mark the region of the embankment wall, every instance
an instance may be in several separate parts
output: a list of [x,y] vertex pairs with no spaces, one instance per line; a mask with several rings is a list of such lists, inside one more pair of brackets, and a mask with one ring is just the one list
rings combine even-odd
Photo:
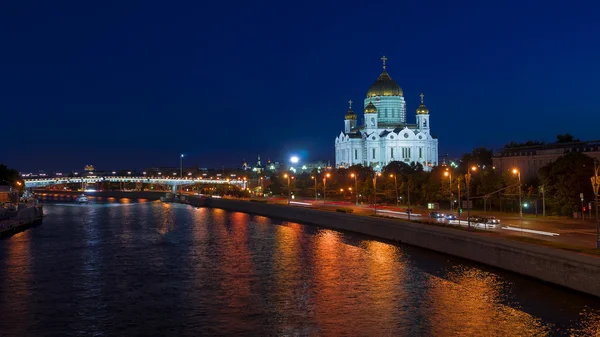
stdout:
[[600,297],[600,258],[494,237],[490,237],[476,233],[454,229],[394,220],[315,210],[306,208],[224,199],[206,199],[203,204],[210,207],[255,214],[291,221],[364,234],[383,239],[420,247],[455,256],[532,277],[544,281]]

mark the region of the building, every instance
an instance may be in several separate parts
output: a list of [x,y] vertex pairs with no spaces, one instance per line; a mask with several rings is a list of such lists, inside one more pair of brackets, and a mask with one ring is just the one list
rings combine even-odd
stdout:
[[372,167],[376,170],[380,170],[391,161],[401,161],[409,164],[413,162],[422,164],[425,170],[430,170],[434,166],[438,165],[438,140],[431,136],[431,130],[429,110],[424,103],[424,95],[421,93],[421,103],[416,110],[416,123],[410,125],[407,121],[406,104],[401,87],[390,77],[386,70],[387,57],[383,56],[383,71],[379,77],[368,90],[364,102],[364,112],[362,121],[359,125],[357,116],[352,109],[352,101],[349,101],[350,107],[345,116],[344,129],[335,139],[335,166],[339,168],[359,164]]
[[526,179],[536,177],[539,169],[565,155],[572,152],[578,152],[583,153],[593,158],[600,159],[600,141],[592,141],[582,142],[579,141],[575,142],[529,145],[510,147],[506,147],[494,154],[493,163],[495,169],[499,172],[509,171],[515,168],[519,169],[523,178]]

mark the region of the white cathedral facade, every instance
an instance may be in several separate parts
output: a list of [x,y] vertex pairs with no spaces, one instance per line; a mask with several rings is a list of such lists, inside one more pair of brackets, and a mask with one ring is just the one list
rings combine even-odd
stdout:
[[335,139],[335,159],[336,167],[347,167],[358,164],[372,167],[377,171],[381,170],[384,166],[393,161],[400,161],[409,164],[413,162],[421,164],[427,172],[434,166],[438,165],[438,140],[431,136],[431,129],[429,111],[423,101],[425,95],[421,94],[421,104],[416,110],[416,124],[407,124],[406,111],[406,105],[401,87],[389,76],[386,70],[386,60],[383,56],[383,72],[367,92],[364,102],[364,116],[363,123],[359,125],[357,116],[352,109],[352,101],[350,101],[350,108],[346,114],[344,130]]

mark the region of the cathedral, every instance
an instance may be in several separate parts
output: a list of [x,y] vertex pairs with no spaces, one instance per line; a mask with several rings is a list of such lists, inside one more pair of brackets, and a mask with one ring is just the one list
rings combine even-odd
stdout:
[[406,105],[401,87],[390,77],[386,70],[387,57],[383,56],[383,71],[379,77],[368,90],[364,102],[364,116],[362,124],[358,124],[358,117],[352,109],[352,101],[349,101],[350,107],[345,116],[344,129],[335,139],[335,159],[336,167],[347,167],[358,164],[370,166],[379,171],[391,161],[400,161],[409,164],[413,162],[422,164],[424,170],[428,171],[438,164],[438,140],[432,137],[430,130],[429,110],[424,103],[424,95],[420,94],[421,102],[416,111],[416,124],[407,124]]

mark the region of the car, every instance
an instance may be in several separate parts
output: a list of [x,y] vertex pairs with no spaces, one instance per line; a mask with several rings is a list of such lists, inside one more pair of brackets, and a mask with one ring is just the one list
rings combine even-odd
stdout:
[[492,224],[499,224],[500,222],[500,220],[495,217],[492,216],[490,217],[485,218],[485,223]]
[[457,215],[455,214],[446,214],[445,217],[447,220],[455,220],[457,219]]
[[445,216],[445,214],[437,212],[432,212],[428,215],[432,218],[444,218]]

